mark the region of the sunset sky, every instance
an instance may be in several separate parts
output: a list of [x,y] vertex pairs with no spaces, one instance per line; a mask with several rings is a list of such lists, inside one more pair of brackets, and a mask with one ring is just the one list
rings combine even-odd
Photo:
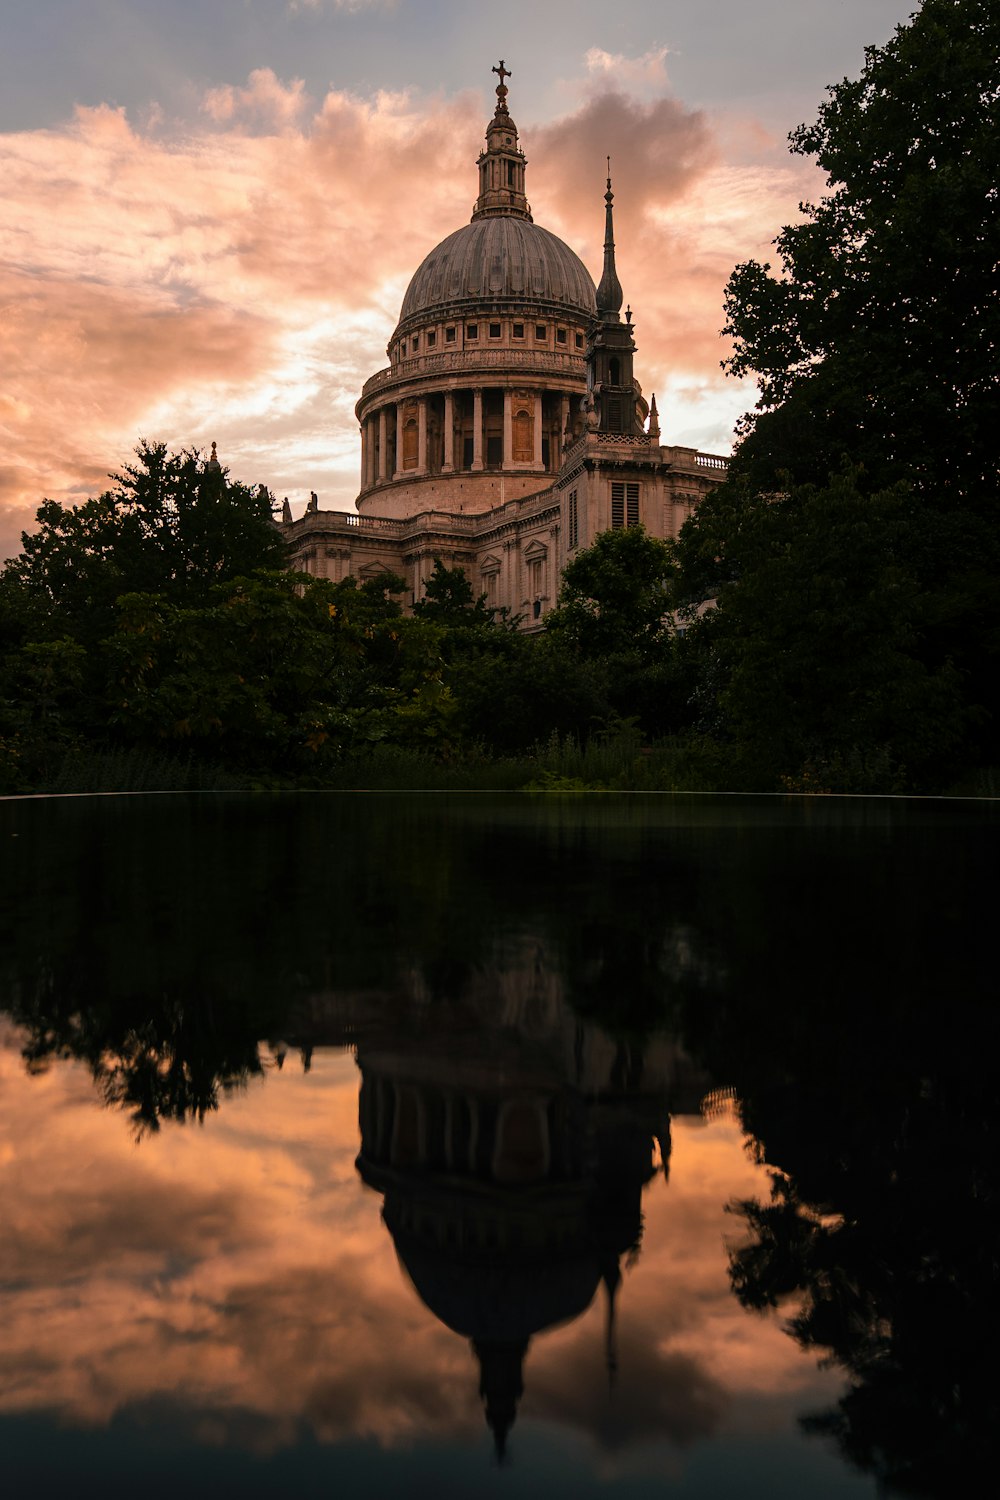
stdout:
[[512,71],[509,102],[528,161],[528,194],[536,221],[565,238],[600,275],[605,154],[614,160],[619,272],[638,327],[637,370],[645,392],[656,391],[665,438],[724,453],[754,390],[721,375],[722,288],[734,263],[767,255],[770,239],[822,185],[810,163],[786,154],[787,131],[813,115],[827,85],[861,71],[864,45],[884,42],[915,5],[904,0],[634,0],[488,4],[467,0],[38,0],[4,9],[0,32],[0,559],[13,553],[43,496],[71,504],[100,491],[140,438],[205,448],[213,439],[234,477],[289,496],[297,513],[313,488],[325,508],[352,508],[361,454],[353,408],[364,379],[381,366],[408,279],[426,252],[469,217],[476,190],[475,162],[493,102],[491,66],[502,56]]

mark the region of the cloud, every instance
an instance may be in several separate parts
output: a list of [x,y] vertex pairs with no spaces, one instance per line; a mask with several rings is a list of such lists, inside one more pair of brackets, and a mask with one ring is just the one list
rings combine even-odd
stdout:
[[227,123],[238,117],[254,119],[275,127],[290,127],[302,117],[309,104],[303,80],[295,79],[288,85],[284,85],[269,67],[251,71],[246,88],[237,88],[227,85],[207,90],[202,103],[202,110],[217,123]]
[[[359,450],[353,406],[364,380],[381,365],[406,284],[423,255],[471,213],[484,116],[478,96],[379,92],[365,98],[337,88],[312,101],[301,82],[259,67],[242,87],[220,86],[205,93],[200,125],[173,125],[152,105],[139,124],[112,106],[82,107],[61,127],[0,136],[0,174],[5,200],[0,218],[0,506],[7,508],[6,538],[15,539],[45,495],[69,503],[102,488],[141,436],[178,447],[216,442],[235,476],[298,499],[314,488],[324,504],[350,507],[357,490]],[[601,274],[605,156],[612,155],[620,274],[639,326],[638,372],[645,388],[676,393],[672,409],[700,431],[726,426],[719,369],[722,290],[732,264],[762,250],[799,195],[797,178],[751,122],[723,124],[662,94],[665,50],[658,48],[635,60],[591,49],[587,65],[595,90],[562,119],[521,130],[536,218],[577,248],[594,274]],[[644,100],[627,91],[648,86],[662,91]],[[749,402],[727,393],[733,416]]]
[[658,46],[637,57],[631,58],[623,54],[614,54],[593,46],[586,52],[584,60],[588,76],[599,80],[606,86],[610,82],[617,88],[627,87],[631,89],[652,88],[658,91],[665,89],[668,83],[666,60],[670,50],[665,46]]

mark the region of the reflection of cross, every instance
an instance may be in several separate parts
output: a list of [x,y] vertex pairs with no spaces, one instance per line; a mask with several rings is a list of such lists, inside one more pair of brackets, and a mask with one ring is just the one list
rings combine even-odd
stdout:
[[504,81],[506,77],[512,76],[511,72],[505,68],[505,62],[501,58],[499,66],[492,67],[492,71],[498,75],[500,80],[500,88],[504,88]]

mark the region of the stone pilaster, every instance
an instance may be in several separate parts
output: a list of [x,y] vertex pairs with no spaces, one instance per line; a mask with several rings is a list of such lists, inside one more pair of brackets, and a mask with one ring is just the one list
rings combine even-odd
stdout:
[[543,392],[539,390],[535,394],[533,445],[533,463],[535,468],[543,468],[543,450],[542,446],[543,430],[543,405],[544,397]]
[[509,470],[513,462],[512,394],[511,389],[503,389],[503,439],[502,466],[504,470]]
[[386,409],[383,405],[378,412],[378,466],[377,475],[379,482],[384,482],[387,476],[387,434]]
[[418,441],[417,474],[427,474],[428,465],[427,458],[427,397],[420,397],[418,401]]
[[471,467],[473,471],[482,471],[484,467],[483,458],[483,393],[481,388],[475,388],[473,392],[474,400],[473,431],[473,458]]
[[451,473],[454,469],[454,397],[452,391],[446,391],[444,395],[444,447],[442,473]]
[[396,405],[396,441],[394,478],[402,477],[403,469],[404,425],[404,411],[403,404],[400,400]]

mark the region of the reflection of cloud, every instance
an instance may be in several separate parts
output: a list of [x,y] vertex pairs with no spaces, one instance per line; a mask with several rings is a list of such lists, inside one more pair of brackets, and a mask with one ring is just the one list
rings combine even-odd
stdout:
[[[323,1443],[366,1437],[386,1446],[482,1435],[477,1365],[468,1344],[435,1321],[400,1273],[376,1194],[361,1187],[353,1165],[357,1144],[357,1072],[351,1056],[318,1050],[309,1076],[287,1068],[232,1100],[202,1129],[168,1127],[136,1148],[119,1116],[97,1108],[84,1068],[61,1065],[30,1079],[9,1042],[0,1048],[0,1186],[6,1213],[0,1248],[0,1415],[56,1412],[63,1423],[101,1426],[127,1411],[170,1408],[176,1426],[196,1440],[271,1453],[308,1435]],[[541,1417],[597,1445],[616,1461],[663,1438],[681,1449],[738,1420],[740,1401],[764,1393],[783,1403],[784,1418],[828,1387],[776,1325],[747,1317],[727,1290],[723,1241],[725,1201],[758,1190],[763,1173],[744,1156],[737,1128],[724,1119],[695,1130],[675,1120],[672,1185],[656,1179],[644,1198],[646,1225],[642,1256],[619,1290],[619,1371],[615,1397],[608,1405],[601,1298],[577,1321],[533,1340],[526,1360],[521,1422]]]
[[[240,88],[227,85],[206,92],[201,126],[179,128],[151,109],[140,124],[115,107],[82,108],[62,127],[0,136],[5,211],[0,217],[0,436],[4,450],[0,500],[29,516],[45,494],[67,501],[99,490],[142,435],[178,446],[216,441],[236,476],[297,497],[316,488],[323,504],[350,505],[356,491],[358,456],[353,403],[365,378],[380,365],[409,275],[432,245],[468,218],[476,188],[474,163],[485,121],[477,98],[380,93],[364,99],[339,89],[311,102],[299,80],[284,81],[262,66]],[[722,287],[734,262],[760,250],[790,211],[799,181],[750,121],[721,125],[663,93],[663,48],[636,60],[593,50],[588,63],[595,89],[569,115],[537,129],[520,120],[536,217],[569,240],[599,276],[603,233],[604,157],[613,156],[621,275],[639,327],[639,373],[647,389],[702,382],[695,422],[725,425],[736,398],[718,399]]]
[[573,1359],[567,1359],[559,1366],[549,1364],[531,1372],[531,1414],[577,1428],[608,1452],[618,1452],[639,1442],[664,1438],[684,1449],[714,1432],[728,1403],[726,1390],[690,1356],[664,1352],[645,1337],[630,1334],[618,1341],[619,1371],[611,1394],[599,1347],[581,1348]]

